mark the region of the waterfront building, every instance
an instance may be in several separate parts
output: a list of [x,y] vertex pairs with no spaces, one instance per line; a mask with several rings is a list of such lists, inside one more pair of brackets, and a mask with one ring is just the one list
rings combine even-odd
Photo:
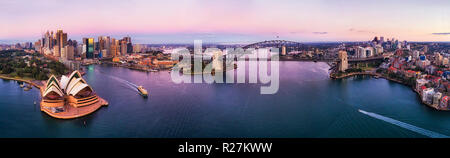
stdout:
[[435,93],[433,88],[426,88],[428,89],[424,89],[422,93],[422,101],[428,103],[432,103],[433,97]]
[[446,56],[444,59],[443,57],[442,64],[443,66],[444,64],[444,66],[449,64],[449,60]]
[[437,92],[433,95],[433,99],[432,106],[436,108],[440,108],[437,106],[439,106],[441,97],[442,97],[442,93],[438,92]]
[[357,51],[356,49],[358,56],[357,54],[358,58],[366,58],[366,53],[365,48],[361,47],[358,47]]
[[98,98],[93,90],[81,76],[81,75],[78,71],[74,71],[69,77],[63,75],[61,79],[62,90],[64,90],[67,100],[69,104],[75,107],[79,107],[89,105],[98,102]]
[[98,102],[98,98],[91,87],[87,83],[81,76],[81,75],[78,71],[74,71],[69,77],[63,75],[60,83],[55,76],[51,76],[47,82],[45,90],[43,92],[43,96],[44,98],[41,103],[42,107],[46,109],[52,110],[53,113],[56,113],[64,111],[65,107],[63,107],[66,100],[70,105],[74,107],[78,107],[90,105]]
[[95,48],[94,43],[95,45],[94,40],[93,38],[83,38],[83,43],[85,46],[86,51],[85,49],[86,58],[91,59],[95,58],[94,57],[94,50]]
[[102,106],[108,104],[106,101],[96,95],[96,94],[93,90],[82,77],[80,72],[75,71],[69,76],[62,75],[60,82],[55,76],[51,76],[45,85],[41,87],[42,98],[41,105],[41,111],[42,111],[54,117],[64,119],[77,118],[89,114],[93,112]]
[[348,59],[347,52],[345,51],[339,51],[338,53],[338,57],[340,62],[339,63],[339,71],[343,72],[348,69]]
[[408,71],[405,71],[405,76],[409,78],[413,77],[417,77],[415,76],[419,73],[418,72],[410,70],[406,70]]
[[366,57],[372,57],[374,55],[373,50],[373,48],[371,47],[366,47],[365,50]]
[[42,94],[41,107],[54,113],[60,112],[64,110],[64,103],[65,105],[64,98],[64,94],[60,87],[61,87],[59,82],[56,78],[56,77],[52,75],[47,81],[47,82],[43,89]]
[[447,96],[445,96],[441,98],[440,107],[441,108],[448,108],[448,103],[449,97]]

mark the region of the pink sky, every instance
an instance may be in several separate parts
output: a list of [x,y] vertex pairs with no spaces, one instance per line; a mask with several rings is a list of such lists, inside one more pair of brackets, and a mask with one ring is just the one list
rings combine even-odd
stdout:
[[308,42],[313,41],[363,41],[371,39],[375,36],[394,37],[402,40],[415,41],[450,41],[450,1],[446,0],[397,0],[393,1],[383,0],[283,0],[278,1],[272,0],[168,0],[161,1],[137,0],[124,1],[120,0],[79,0],[75,1],[55,0],[16,0],[14,1],[0,1],[0,18],[2,22],[0,26],[0,40],[34,40],[40,37],[43,31],[61,29],[69,33],[69,38],[77,39],[85,36],[114,35],[140,35],[142,42],[158,42],[158,37],[167,40],[185,38],[186,42],[193,40],[177,34],[193,34],[193,38],[203,38],[195,34],[203,35],[207,34],[216,41],[235,41],[268,40],[277,36],[283,39]]

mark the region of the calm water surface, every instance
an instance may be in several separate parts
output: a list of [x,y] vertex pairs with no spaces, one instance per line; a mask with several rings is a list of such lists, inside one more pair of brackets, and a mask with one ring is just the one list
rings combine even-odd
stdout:
[[[329,80],[328,75],[328,65],[324,63],[302,62],[280,62],[280,87],[278,93],[271,95],[260,95],[260,84],[174,84],[166,71],[149,73],[131,70],[124,68],[104,66],[103,65],[89,66],[84,77],[99,95],[111,104],[86,117],[70,120],[53,119],[40,111],[38,105],[33,105],[34,101],[39,102],[39,91],[35,88],[27,92],[23,91],[16,81],[0,80],[0,137],[184,137],[313,137],[425,137],[424,135],[360,113],[358,109],[368,111],[444,135],[450,135],[450,112],[439,112],[420,104],[419,99],[409,87],[382,79],[361,76],[338,80]],[[149,91],[148,99],[142,98],[134,88],[123,82],[125,80],[143,86]]]

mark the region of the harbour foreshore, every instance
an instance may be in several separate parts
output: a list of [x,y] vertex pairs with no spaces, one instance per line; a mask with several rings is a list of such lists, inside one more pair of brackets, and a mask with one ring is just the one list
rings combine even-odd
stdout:
[[[337,76],[333,73],[330,73],[330,78],[335,79],[340,79],[349,77],[353,76],[362,75],[366,75],[378,77],[383,78],[387,80],[402,84],[408,86],[421,98],[422,98],[422,95],[415,89],[411,86],[407,84],[402,81],[392,78],[389,77],[379,73],[369,72],[351,72],[353,73],[348,73],[341,75]],[[418,99],[422,102],[421,103],[436,110],[443,111],[450,111],[450,109],[446,108],[441,108],[433,106],[433,105],[426,102],[422,101],[422,99]]]
[[11,77],[6,76],[2,75],[0,75],[0,77],[1,79],[12,80],[23,82],[24,82],[33,86],[37,88],[39,88],[43,85],[38,84],[41,83],[40,81],[36,80],[29,80],[21,78]]
[[[13,80],[17,81],[24,82],[33,86],[39,89],[44,85],[41,80],[31,80],[18,77],[11,77],[3,75],[0,75],[0,79]],[[81,75],[84,76],[86,73],[83,71],[81,71]]]

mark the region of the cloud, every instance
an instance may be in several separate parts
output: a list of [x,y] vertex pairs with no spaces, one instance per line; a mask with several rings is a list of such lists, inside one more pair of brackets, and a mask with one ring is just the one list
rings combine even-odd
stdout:
[[328,32],[313,32],[313,34],[317,34],[321,35],[328,34]]
[[432,33],[432,35],[450,35],[450,32],[443,32],[441,33]]
[[365,30],[359,30],[352,28],[349,29],[350,32],[365,33],[376,34],[376,32]]

